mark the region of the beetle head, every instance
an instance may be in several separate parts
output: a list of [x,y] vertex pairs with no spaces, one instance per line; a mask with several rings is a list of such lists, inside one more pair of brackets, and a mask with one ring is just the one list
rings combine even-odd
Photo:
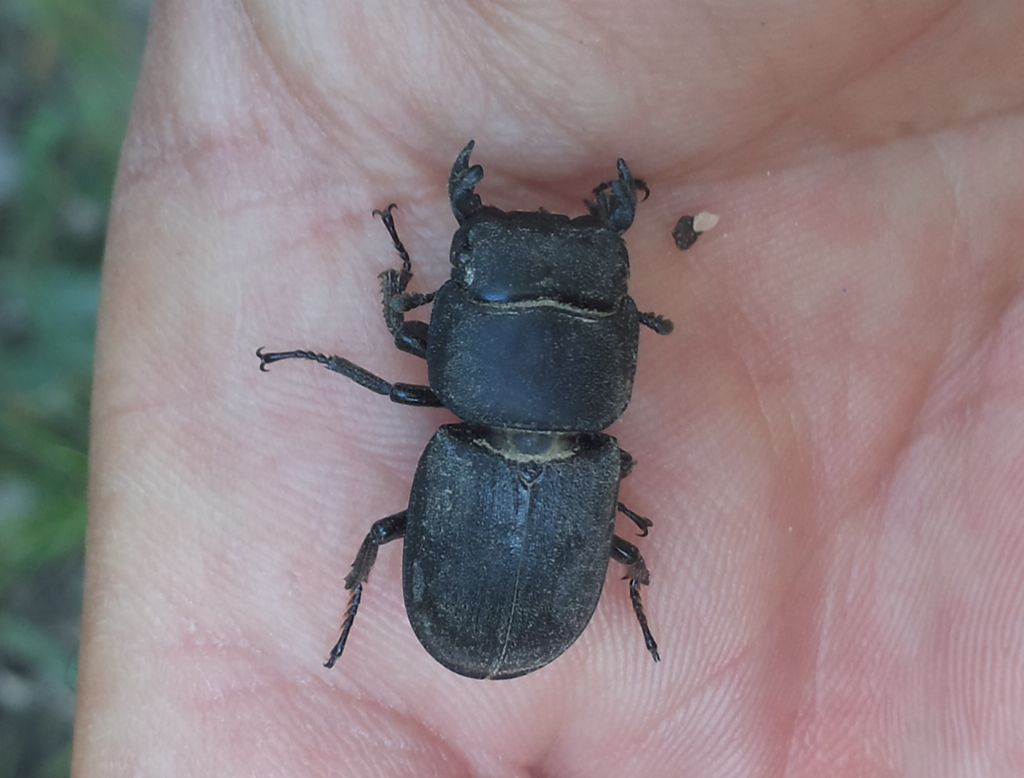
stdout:
[[[593,190],[595,201],[585,200],[589,213],[597,222],[619,234],[623,233],[631,226],[634,219],[637,202],[636,191],[644,191],[644,201],[649,195],[649,189],[643,180],[634,178],[625,161],[620,157],[617,161],[618,179],[601,184]],[[461,224],[476,215],[483,208],[480,196],[475,191],[475,187],[482,179],[484,172],[481,165],[469,165],[469,160],[476,142],[470,140],[456,158],[450,174],[448,187],[450,203],[457,221]]]
[[480,302],[496,304],[511,303],[555,303],[576,307],[585,312],[611,312],[627,293],[629,262],[626,247],[619,234],[587,223],[589,217],[573,219],[563,215],[544,212],[507,212],[483,206],[474,218],[463,224],[454,236],[451,251],[452,279],[460,283]]
[[449,181],[449,195],[453,211],[460,224],[451,246],[452,278],[463,285],[479,301],[492,304],[513,303],[563,304],[588,312],[606,313],[615,309],[626,294],[630,259],[621,235],[632,223],[638,189],[646,190],[644,183],[632,177],[624,161],[618,160],[619,180],[599,185],[594,191],[595,203],[588,202],[589,214],[574,218],[544,211],[506,211],[483,205],[474,187],[483,177],[482,166],[468,164],[473,145],[471,140],[455,160]]

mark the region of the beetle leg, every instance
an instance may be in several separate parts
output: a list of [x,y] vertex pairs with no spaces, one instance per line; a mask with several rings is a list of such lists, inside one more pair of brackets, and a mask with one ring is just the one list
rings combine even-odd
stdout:
[[[625,515],[640,529],[639,536],[644,537],[649,534],[649,529],[653,526],[653,522],[649,519],[638,514],[627,507],[621,502],[617,502],[617,510]],[[627,451],[620,449],[620,481],[628,476],[634,468],[636,463],[634,457]]]
[[630,509],[621,502],[617,502],[617,510],[622,513],[640,529],[639,536],[644,537],[649,534],[649,530],[653,525],[653,521],[645,517],[638,514]]
[[360,546],[351,570],[345,579],[345,589],[351,592],[349,602],[344,615],[339,638],[324,663],[324,667],[331,668],[342,655],[361,600],[363,586],[376,560],[378,549],[381,545],[404,536],[406,524],[406,510],[375,522]]
[[310,351],[298,350],[282,352],[264,352],[262,347],[255,352],[261,361],[260,368],[265,372],[269,364],[286,359],[304,359],[314,361],[333,371],[345,376],[362,386],[399,404],[422,406],[441,406],[442,402],[429,386],[400,383],[393,384],[340,356],[328,356]]
[[672,321],[658,314],[651,312],[642,312],[638,314],[640,324],[648,327],[660,335],[668,335],[673,331],[674,326]]
[[395,293],[404,292],[412,276],[411,259],[403,243],[397,233],[392,212],[398,206],[394,203],[390,203],[385,209],[374,209],[372,215],[380,217],[392,240],[394,248],[399,255],[402,264],[401,271],[397,271],[398,283]]
[[395,291],[401,287],[401,273],[391,268],[380,275],[384,315],[385,322],[394,339],[394,343],[399,350],[426,359],[428,326],[426,322],[415,320],[406,322],[404,313],[432,301],[435,294],[411,294]]
[[628,452],[620,448],[620,480],[626,478],[634,469],[636,462],[635,458]]
[[641,602],[640,587],[649,584],[650,576],[644,560],[636,546],[615,535],[612,541],[611,558],[627,566],[630,594],[633,609],[642,631],[646,647],[656,663],[660,660],[657,644],[650,631],[645,613]]
[[390,269],[380,274],[384,320],[399,350],[426,358],[426,346],[427,324],[417,321],[405,322],[404,314],[408,311],[431,302],[435,294],[405,293],[413,274],[411,268],[411,259],[397,232],[392,212],[397,206],[393,202],[382,210],[374,210],[373,215],[380,217],[392,240],[393,245],[401,260],[401,270]]

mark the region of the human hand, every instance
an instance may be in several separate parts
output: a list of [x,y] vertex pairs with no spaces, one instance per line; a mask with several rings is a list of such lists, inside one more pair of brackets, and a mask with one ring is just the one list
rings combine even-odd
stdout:
[[[1024,632],[1024,433],[1024,297],[1020,4],[794,4],[688,3],[351,4],[175,1],[158,3],[112,214],[98,347],[87,587],[75,763],[77,775],[304,775],[984,776],[1024,774]],[[393,381],[423,382],[423,362],[396,352],[381,321],[375,274],[396,265],[390,241],[369,212],[394,200],[421,292],[444,281],[452,222],[444,187],[453,154],[472,136],[488,175],[479,192],[496,206],[580,213],[579,200],[624,157],[653,190],[628,234],[634,298],[676,322],[670,339],[643,333],[634,402],[612,432],[639,461],[621,496],[656,524],[640,545],[653,574],[644,600],[664,661],[651,663],[614,565],[595,618],[580,640],[554,664],[516,681],[476,682],[446,672],[419,647],[402,610],[399,546],[383,547],[345,655],[333,672],[320,668],[347,600],[342,580],[371,521],[404,508],[418,455],[447,412],[398,407],[310,364],[259,375],[254,347],[310,347],[343,355]],[[677,216],[705,208],[721,214],[719,226],[683,255],[669,237]]]

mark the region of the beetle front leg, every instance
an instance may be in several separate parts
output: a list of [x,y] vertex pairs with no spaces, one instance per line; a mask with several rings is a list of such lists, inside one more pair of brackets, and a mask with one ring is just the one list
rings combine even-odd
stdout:
[[372,214],[381,218],[392,240],[393,245],[401,260],[401,270],[390,269],[380,274],[384,320],[395,341],[396,347],[403,351],[425,358],[427,345],[427,324],[420,321],[405,322],[404,314],[417,307],[430,303],[434,297],[434,293],[407,293],[406,290],[413,275],[410,257],[397,233],[392,212],[397,206],[393,202],[382,210],[374,210]]
[[311,351],[297,350],[282,352],[264,352],[261,346],[255,353],[261,359],[260,368],[265,373],[269,364],[287,359],[304,359],[314,361],[332,371],[344,375],[358,384],[399,404],[437,407],[443,404],[429,386],[399,383],[393,384],[340,356],[329,356]]
[[378,549],[382,545],[404,536],[406,524],[406,510],[375,522],[361,545],[351,569],[345,580],[345,589],[351,592],[350,598],[342,623],[340,636],[323,665],[327,668],[332,668],[343,652],[360,603],[363,587],[376,560]]
[[627,566],[630,594],[633,609],[642,631],[646,647],[656,663],[660,660],[657,644],[650,631],[641,600],[640,591],[641,586],[649,585],[650,575],[643,558],[636,546],[615,535],[612,542],[611,558],[618,562]]

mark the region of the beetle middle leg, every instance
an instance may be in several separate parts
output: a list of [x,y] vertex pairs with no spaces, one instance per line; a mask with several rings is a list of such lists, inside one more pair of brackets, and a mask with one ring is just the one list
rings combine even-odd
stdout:
[[378,394],[389,397],[392,402],[406,405],[439,407],[443,404],[429,386],[400,383],[391,383],[363,368],[340,356],[329,356],[311,351],[297,350],[282,352],[265,352],[261,346],[255,353],[261,359],[260,368],[265,373],[269,364],[287,359],[304,359],[314,361],[332,371],[345,376],[362,386]]
[[615,535],[612,542],[611,558],[627,567],[627,576],[629,583],[630,597],[633,609],[642,631],[646,648],[651,654],[655,662],[661,661],[657,645],[649,628],[641,600],[640,591],[641,586],[649,585],[650,575],[643,557],[636,546]]
[[631,510],[623,502],[617,502],[617,511],[624,515],[639,528],[640,532],[637,534],[641,537],[645,537],[649,534],[649,530],[653,525],[653,521]]
[[406,510],[381,519],[374,523],[362,543],[349,573],[345,579],[345,589],[351,592],[349,602],[342,623],[340,635],[323,666],[330,669],[342,655],[361,600],[363,585],[367,580],[370,572],[376,560],[378,549],[382,545],[404,536],[406,524]]
[[373,215],[380,217],[392,240],[393,245],[401,260],[401,270],[390,269],[380,274],[384,320],[400,350],[425,358],[427,346],[427,323],[419,321],[405,321],[404,313],[431,302],[435,293],[407,293],[406,290],[413,275],[411,268],[411,259],[397,232],[392,212],[397,206],[392,203],[382,210],[374,210]]

